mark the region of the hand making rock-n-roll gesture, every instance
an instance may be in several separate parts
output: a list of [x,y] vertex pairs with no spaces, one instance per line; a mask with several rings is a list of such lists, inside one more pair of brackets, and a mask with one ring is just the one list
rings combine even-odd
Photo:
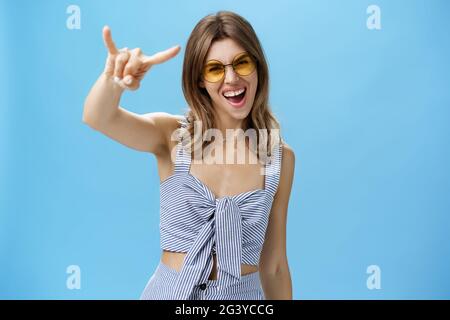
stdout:
[[180,49],[180,46],[175,46],[163,51],[154,54],[150,56],[145,55],[140,48],[131,49],[125,48],[118,50],[112,38],[110,27],[106,26],[103,29],[103,40],[108,52],[108,55],[104,72],[108,77],[113,77],[114,81],[119,84],[122,88],[126,89],[135,90],[139,88],[141,79],[142,80],[146,73],[153,65],[162,63],[177,55]]
[[84,104],[83,115],[83,122],[87,124],[94,129],[123,144],[134,149],[154,153],[159,153],[166,148],[166,130],[170,130],[168,123],[175,123],[176,119],[163,112],[153,112],[146,114],[136,114],[119,105],[121,97],[125,89],[134,90],[139,89],[141,80],[153,65],[160,64],[176,56],[180,50],[180,46],[174,46],[166,50],[158,52],[152,55],[145,55],[140,48],[133,49],[123,48],[118,50],[112,38],[110,27],[106,26],[103,29],[103,40],[108,52],[104,70],[100,75],[87,96]]

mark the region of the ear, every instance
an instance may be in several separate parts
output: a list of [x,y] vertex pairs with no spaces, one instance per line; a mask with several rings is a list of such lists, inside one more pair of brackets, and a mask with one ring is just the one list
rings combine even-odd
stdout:
[[200,80],[198,83],[199,87],[204,88],[205,88],[205,85],[203,80]]

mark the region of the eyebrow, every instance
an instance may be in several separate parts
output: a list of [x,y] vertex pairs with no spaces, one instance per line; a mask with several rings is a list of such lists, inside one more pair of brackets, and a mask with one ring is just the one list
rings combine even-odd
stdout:
[[[226,64],[224,63],[219,59],[208,59],[206,62],[206,64],[211,64],[219,62],[223,64]],[[246,51],[241,51],[243,52],[236,53],[233,57],[232,61],[229,63],[232,63],[236,57],[240,55],[246,53],[244,54],[248,54],[248,52]]]

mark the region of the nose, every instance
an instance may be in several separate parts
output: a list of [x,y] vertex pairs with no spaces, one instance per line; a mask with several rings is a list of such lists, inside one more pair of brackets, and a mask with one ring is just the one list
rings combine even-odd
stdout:
[[226,67],[225,65],[225,83],[231,83],[236,82],[239,78],[238,76],[231,65],[227,65]]

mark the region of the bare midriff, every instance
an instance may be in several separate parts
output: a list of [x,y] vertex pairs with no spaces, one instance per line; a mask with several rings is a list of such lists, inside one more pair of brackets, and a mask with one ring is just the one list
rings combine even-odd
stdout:
[[[165,250],[162,251],[161,261],[166,265],[179,272],[181,271],[182,266],[184,258],[187,253],[174,252]],[[254,265],[241,264],[241,275],[244,275],[256,272],[258,271],[258,266]],[[216,255],[213,255],[213,266],[212,271],[208,279],[211,280],[217,280],[217,260]]]

